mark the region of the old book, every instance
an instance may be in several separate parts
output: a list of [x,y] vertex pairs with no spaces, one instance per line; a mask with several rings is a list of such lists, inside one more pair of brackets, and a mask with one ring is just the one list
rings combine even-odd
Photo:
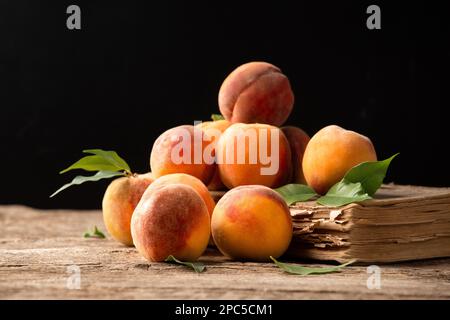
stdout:
[[344,262],[354,258],[363,263],[383,263],[432,258],[450,256],[450,188],[438,188],[394,185],[382,185],[373,199],[348,205],[338,208],[329,208],[319,205],[314,201],[297,203],[290,207],[294,226],[294,235],[287,256],[295,258]]

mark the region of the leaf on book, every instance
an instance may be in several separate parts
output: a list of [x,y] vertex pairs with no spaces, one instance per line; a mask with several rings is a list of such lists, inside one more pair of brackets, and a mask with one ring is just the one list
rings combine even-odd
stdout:
[[350,183],[343,180],[334,185],[327,193],[327,194],[321,197],[317,201],[317,203],[327,206],[332,207],[337,207],[345,205],[351,203],[356,202],[360,202],[371,198],[366,192],[363,188],[361,182],[354,183]]
[[203,272],[205,270],[205,266],[203,263],[199,262],[187,262],[181,261],[177,259],[172,255],[169,255],[165,260],[165,262],[174,263],[182,265],[192,269],[196,272],[199,273]]
[[127,175],[123,172],[111,171],[98,171],[95,175],[91,176],[76,176],[70,183],[66,184],[59,189],[50,196],[51,197],[55,196],[55,195],[71,186],[75,185],[79,185],[85,182],[92,181],[97,181],[102,179],[111,178],[117,176],[123,176]]
[[286,272],[291,274],[302,275],[302,276],[316,274],[325,274],[335,272],[339,272],[343,268],[355,262],[357,260],[352,260],[346,263],[337,266],[329,267],[307,267],[296,264],[284,263],[278,261],[270,255],[270,259],[280,268]]
[[354,167],[347,172],[343,179],[344,180],[351,183],[355,183],[359,182],[362,186],[365,191],[369,196],[373,196],[382,184],[384,179],[386,175],[387,170],[391,162],[399,153],[397,153],[387,159],[380,161],[368,162],[364,162]]
[[296,202],[303,201],[307,201],[317,195],[314,190],[308,186],[301,184],[287,184],[287,185],[274,189],[274,190],[281,195],[288,205],[290,205]]

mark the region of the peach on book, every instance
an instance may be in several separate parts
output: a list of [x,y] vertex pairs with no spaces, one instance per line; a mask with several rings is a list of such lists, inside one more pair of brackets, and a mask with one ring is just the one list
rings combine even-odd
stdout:
[[375,149],[370,139],[356,132],[344,129],[336,125],[330,125],[320,130],[312,137],[307,146],[304,153],[302,165],[304,175],[307,183],[311,187],[319,194],[324,194],[336,183],[340,181],[351,168],[363,162],[377,160]]

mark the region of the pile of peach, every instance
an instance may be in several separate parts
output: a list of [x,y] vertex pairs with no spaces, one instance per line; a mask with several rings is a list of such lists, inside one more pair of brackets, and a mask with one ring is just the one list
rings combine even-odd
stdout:
[[[292,236],[292,223],[289,208],[279,194],[272,189],[290,183],[306,183],[320,194],[325,194],[330,187],[341,179],[350,168],[362,162],[376,160],[376,153],[370,140],[360,134],[332,125],[319,130],[311,139],[302,129],[291,126],[281,127],[290,115],[294,104],[294,96],[288,79],[279,68],[265,62],[251,62],[238,67],[225,80],[220,89],[218,100],[223,120],[203,122],[197,125],[185,125],[166,130],[154,143],[150,157],[151,173],[116,179],[108,187],[103,200],[103,211],[105,224],[112,237],[126,245],[135,245],[140,254],[151,261],[162,261],[171,254],[180,260],[194,261],[201,255],[209,244],[215,244],[222,253],[234,259],[261,261],[279,257],[288,249]],[[186,155],[186,149],[178,150],[180,142],[187,139],[193,146],[199,133],[201,155],[208,150],[213,156],[213,161],[207,161],[202,157],[188,163],[174,160],[174,154],[182,158]],[[215,161],[220,156],[225,157],[233,151],[234,140],[249,137],[254,133],[257,141],[255,150],[245,149],[242,156],[244,161]],[[269,166],[258,158],[252,160],[252,152],[262,151],[278,161],[276,171],[270,174],[262,174],[262,169]],[[210,194],[210,190],[229,190],[216,204]],[[270,135],[262,142],[260,133],[265,130],[277,133],[274,138]],[[191,148],[188,158],[195,159],[194,148]],[[278,148],[272,149],[275,142]]]

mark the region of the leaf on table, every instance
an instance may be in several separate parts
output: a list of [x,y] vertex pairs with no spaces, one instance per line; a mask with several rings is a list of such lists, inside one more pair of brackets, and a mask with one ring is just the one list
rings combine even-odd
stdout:
[[360,202],[372,198],[366,192],[360,182],[354,183],[347,182],[344,180],[342,180],[330,188],[326,195],[320,197],[317,201],[317,203],[327,206],[332,207],[337,207],[356,202]]
[[280,268],[284,271],[291,274],[301,275],[306,276],[304,275],[319,274],[325,274],[335,272],[339,272],[342,268],[355,262],[356,259],[340,265],[331,267],[307,267],[296,264],[284,263],[278,261],[270,255],[270,259]]
[[225,118],[220,114],[213,114],[212,113],[211,118],[213,121],[225,120]]
[[205,270],[205,266],[203,263],[197,262],[187,262],[181,261],[177,259],[172,255],[169,255],[165,260],[165,262],[174,263],[182,265],[190,268],[194,270],[195,272],[200,273],[204,271]]
[[287,185],[274,189],[278,193],[281,195],[288,205],[290,205],[296,202],[309,200],[317,195],[314,190],[308,186],[301,184],[287,184]]
[[85,182],[92,181],[97,181],[103,179],[111,178],[117,176],[123,176],[127,175],[123,172],[111,171],[105,171],[101,170],[103,171],[98,171],[95,175],[91,176],[76,176],[70,183],[66,184],[59,189],[50,196],[51,197],[55,196],[55,195],[71,186],[75,185],[79,185]]
[[92,234],[89,232],[85,232],[84,235],[85,238],[106,238],[103,232],[100,231],[97,227],[98,226],[94,226],[94,230]]
[[344,180],[351,183],[355,183],[360,182],[363,188],[369,196],[373,196],[382,184],[389,166],[391,162],[399,153],[397,153],[387,159],[380,161],[368,162],[364,162],[354,167],[347,172],[343,179]]

